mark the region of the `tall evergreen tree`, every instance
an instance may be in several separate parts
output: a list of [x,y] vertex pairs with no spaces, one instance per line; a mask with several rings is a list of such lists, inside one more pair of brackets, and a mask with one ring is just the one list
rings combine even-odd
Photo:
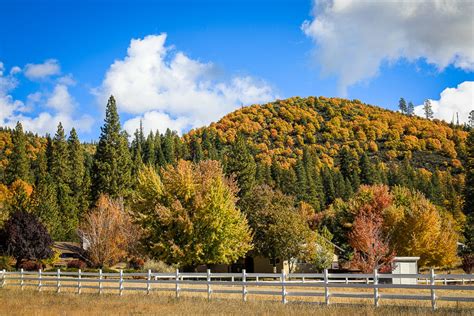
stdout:
[[176,161],[176,157],[175,144],[173,135],[172,131],[168,128],[166,131],[162,140],[162,148],[166,164],[174,164]]
[[154,166],[156,162],[155,159],[155,143],[154,136],[152,131],[151,130],[145,142],[144,155],[144,162],[149,165]]
[[56,198],[60,212],[59,217],[61,224],[60,231],[57,232],[58,239],[65,240],[70,240],[74,238],[78,223],[78,209],[73,196],[73,192],[70,186],[72,175],[72,171],[69,163],[70,159],[68,145],[63,127],[60,122],[58,125],[57,131],[52,141],[51,156],[51,167],[50,171],[51,179],[54,183],[56,194]]
[[94,160],[92,188],[94,199],[97,199],[101,193],[107,194],[113,198],[128,196],[131,183],[131,159],[128,147],[127,134],[121,131],[121,126],[115,100],[112,95],[107,103],[105,122],[101,129],[101,133]]
[[432,119],[434,114],[432,107],[431,101],[428,99],[424,101],[424,103],[423,108],[425,116],[428,119]]
[[203,159],[203,152],[201,144],[197,138],[195,136],[191,142],[191,157],[193,161],[193,162],[197,163]]
[[155,157],[155,162],[157,166],[164,166],[166,163],[162,148],[162,139],[160,134],[158,130],[155,133],[154,139]]
[[404,98],[400,98],[399,103],[399,108],[402,114],[406,114],[408,113],[408,109],[407,104]]
[[84,149],[78,137],[76,130],[73,127],[68,137],[69,163],[69,168],[71,173],[69,181],[69,184],[77,211],[77,215],[80,216],[88,209],[90,204],[89,195],[90,183],[84,183],[86,176],[85,156]]
[[13,146],[12,151],[8,158],[9,162],[6,169],[6,182],[9,184],[13,183],[15,180],[20,179],[27,182],[31,182],[30,163],[27,154],[27,141],[26,136],[23,131],[22,124],[18,121],[15,128],[12,132],[12,144]]
[[321,176],[325,195],[325,206],[326,206],[332,203],[336,197],[336,196],[333,173],[327,166],[322,167]]
[[407,114],[411,116],[414,115],[414,108],[415,108],[414,104],[410,101],[408,104],[407,109]]
[[467,152],[465,168],[466,172],[464,192],[464,211],[466,215],[470,215],[474,214],[474,129],[471,129],[468,136],[466,143]]
[[79,139],[76,131],[73,127],[68,137],[69,164],[69,168],[71,171],[71,175],[69,181],[71,189],[74,195],[78,194],[82,194],[82,186],[84,178],[85,171],[84,160],[84,151]]
[[296,181],[296,185],[295,189],[296,197],[298,201],[307,201],[310,199],[308,187],[308,179],[303,161],[302,159],[298,159],[298,160],[295,166]]
[[360,180],[362,184],[371,185],[372,185],[378,182],[377,179],[377,175],[374,166],[370,160],[366,153],[363,153],[359,162],[360,170]]
[[245,138],[240,133],[232,146],[227,158],[226,170],[226,174],[235,174],[237,182],[240,188],[239,195],[241,197],[245,196],[253,187],[255,185],[256,165],[255,161],[248,147]]

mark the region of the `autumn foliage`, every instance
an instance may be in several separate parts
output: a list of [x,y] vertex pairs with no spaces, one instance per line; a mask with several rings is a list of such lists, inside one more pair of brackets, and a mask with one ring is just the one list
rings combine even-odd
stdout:
[[384,210],[389,206],[392,201],[391,197],[388,192],[388,188],[384,186],[376,186],[372,187],[362,187],[359,195],[360,199],[354,200],[352,208],[354,217],[354,221],[352,225],[352,229],[349,235],[349,242],[354,250],[354,257],[352,261],[353,266],[366,273],[371,273],[376,269],[382,272],[387,272],[391,271],[391,266],[395,253],[391,247],[389,241],[389,237],[384,230],[383,215]]
[[95,266],[101,267],[110,266],[116,263],[127,255],[128,247],[136,238],[137,231],[132,224],[129,216],[125,210],[122,202],[111,198],[105,195],[101,195],[98,200],[95,208],[90,211],[85,217],[82,225],[80,229],[81,236],[88,246],[87,252],[90,262]]
[[139,172],[137,189],[132,207],[137,221],[144,229],[143,243],[150,256],[167,262],[188,268],[192,268],[200,264],[231,263],[247,253],[251,248],[251,234],[245,216],[235,207],[237,188],[233,180],[225,177],[219,162],[215,161],[202,161],[196,165],[188,161],[180,160],[175,167],[171,165],[161,169],[161,177],[152,167],[145,167]]

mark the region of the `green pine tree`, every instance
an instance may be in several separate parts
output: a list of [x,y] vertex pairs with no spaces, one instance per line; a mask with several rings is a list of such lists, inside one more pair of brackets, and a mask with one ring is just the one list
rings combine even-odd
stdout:
[[415,107],[413,103],[411,101],[408,103],[407,110],[407,114],[411,116],[415,115],[414,114]]
[[12,144],[13,146],[11,154],[8,157],[9,162],[6,168],[6,182],[9,184],[13,183],[15,180],[20,179],[27,182],[31,183],[32,179],[31,180],[30,164],[26,149],[27,143],[26,136],[23,131],[22,124],[18,121],[15,128],[12,132]]
[[370,160],[366,153],[363,153],[359,162],[360,172],[360,180],[361,184],[372,185],[378,182],[377,180],[377,176],[376,171],[373,164]]
[[240,189],[239,196],[242,197],[246,195],[252,189],[255,184],[255,180],[256,172],[257,167],[254,159],[248,147],[245,138],[240,133],[232,146],[227,158],[226,171],[226,175],[235,174],[238,185]]
[[155,158],[155,160],[157,167],[164,166],[166,163],[162,148],[162,139],[160,134],[158,130],[157,130],[154,137]]
[[149,165],[154,166],[156,162],[155,159],[155,141],[154,136],[152,131],[151,130],[145,142],[144,155],[144,162]]
[[101,133],[94,160],[92,184],[92,189],[94,200],[102,193],[107,194],[113,198],[124,197],[128,196],[131,185],[131,159],[128,145],[127,134],[121,131],[121,126],[115,100],[112,95],[107,103],[105,122],[101,129]]
[[431,101],[428,99],[424,101],[424,103],[423,108],[425,116],[428,119],[432,119],[434,115],[434,113],[432,107]]
[[468,136],[466,143],[466,154],[467,152],[465,168],[466,172],[464,191],[464,211],[466,215],[474,214],[474,129],[471,129]]
[[169,128],[168,128],[165,133],[163,138],[162,139],[162,148],[166,164],[174,164],[176,161],[176,155],[174,138],[173,134]]
[[408,113],[408,109],[407,104],[404,98],[400,98],[399,103],[399,108],[402,114],[406,114]]

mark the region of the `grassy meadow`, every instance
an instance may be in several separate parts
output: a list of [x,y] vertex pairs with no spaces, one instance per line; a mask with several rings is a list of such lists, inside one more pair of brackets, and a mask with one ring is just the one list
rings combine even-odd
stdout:
[[45,290],[40,293],[30,288],[23,290],[7,288],[0,290],[0,315],[150,315],[154,314],[163,315],[335,315],[386,315],[474,315],[474,306],[467,304],[445,304],[433,313],[429,307],[429,302],[414,302],[409,306],[403,306],[401,301],[383,304],[377,309],[372,307],[369,300],[359,302],[342,299],[334,300],[336,304],[326,306],[316,301],[298,301],[294,298],[286,305],[281,304],[277,297],[271,297],[249,296],[248,302],[243,302],[237,298],[226,298],[216,295],[210,303],[202,294],[195,294],[183,293],[181,298],[177,299],[170,293],[153,293],[147,296],[143,293],[126,293],[122,296],[115,294],[108,294],[84,293],[80,295],[75,294],[70,290],[58,294],[50,290]]

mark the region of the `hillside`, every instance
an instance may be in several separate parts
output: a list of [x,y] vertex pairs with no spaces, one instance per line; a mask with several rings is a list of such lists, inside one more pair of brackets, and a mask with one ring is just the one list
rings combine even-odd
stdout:
[[216,134],[224,145],[232,143],[239,132],[247,136],[257,161],[270,165],[273,160],[277,160],[284,168],[295,164],[298,158],[302,156],[304,147],[308,147],[316,152],[322,162],[331,165],[337,164],[337,156],[344,144],[360,153],[365,152],[386,162],[395,162],[408,158],[417,167],[423,167],[430,170],[451,168],[460,171],[467,132],[460,128],[455,128],[441,121],[436,120],[432,121],[417,117],[413,117],[362,103],[357,100],[349,100],[337,98],[313,97],[303,98],[296,97],[261,105],[255,105],[243,108],[229,114],[207,127],[192,131],[184,137],[189,140],[196,136],[202,138],[203,133]]

